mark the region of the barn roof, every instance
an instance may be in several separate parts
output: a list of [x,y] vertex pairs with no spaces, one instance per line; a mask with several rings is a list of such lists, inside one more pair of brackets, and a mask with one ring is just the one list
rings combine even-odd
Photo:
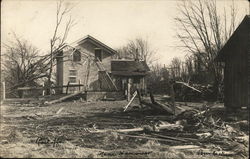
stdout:
[[148,71],[150,71],[149,67],[148,66],[145,61],[141,61],[123,60],[115,60],[111,61],[111,73],[115,75],[128,76],[135,76],[146,75]]
[[74,46],[77,45],[85,43],[87,41],[89,41],[98,46],[99,46],[104,49],[108,50],[108,52],[115,54],[116,52],[117,51],[113,49],[100,41],[93,37],[89,35],[88,35],[70,44]]
[[[224,46],[219,52],[216,58],[217,61],[224,61],[226,56],[228,56],[228,52],[230,52],[234,46],[235,43],[240,43],[240,42],[249,40],[250,42],[250,36],[246,36],[250,34],[250,15],[246,15],[240,24],[229,39]],[[247,47],[247,45],[244,46]],[[243,34],[244,36],[242,36]]]

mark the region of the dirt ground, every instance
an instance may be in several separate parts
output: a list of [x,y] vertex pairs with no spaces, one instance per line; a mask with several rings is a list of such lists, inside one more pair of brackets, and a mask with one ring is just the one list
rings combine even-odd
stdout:
[[[248,156],[228,156],[213,153],[213,148],[221,146],[213,143],[187,142],[180,142],[169,140],[154,140],[154,139],[131,137],[133,135],[140,135],[148,137],[150,133],[144,132],[119,133],[112,130],[121,129],[126,129],[140,127],[147,125],[153,125],[160,121],[166,121],[171,122],[173,117],[162,112],[158,112],[146,107],[140,108],[138,101],[134,101],[127,111],[123,113],[123,108],[128,102],[124,100],[122,101],[102,101],[92,102],[78,101],[64,102],[52,105],[28,104],[21,104],[11,103],[1,104],[1,134],[0,157],[23,157],[27,158],[42,157],[96,158],[122,158],[126,157],[131,158],[248,158]],[[174,131],[160,131],[156,133],[159,135],[166,135],[174,137],[180,136],[197,140],[194,130],[185,130],[181,133]],[[194,107],[198,108],[202,106],[202,103],[187,103],[183,104],[179,103],[179,107]],[[94,133],[89,131],[96,129],[109,129],[111,130],[103,133]],[[223,111],[216,111],[217,115],[224,116]],[[241,115],[242,120],[248,120],[248,116]],[[201,149],[209,149],[208,153],[202,153]],[[248,137],[248,128],[242,137]],[[248,145],[245,147],[241,147],[238,149],[248,149]],[[223,109],[220,103],[218,106],[219,110]],[[163,98],[155,98],[163,101]]]

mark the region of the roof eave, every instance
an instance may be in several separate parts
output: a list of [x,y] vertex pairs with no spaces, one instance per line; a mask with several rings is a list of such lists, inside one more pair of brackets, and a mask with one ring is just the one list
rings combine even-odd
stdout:
[[91,40],[100,45],[107,50],[108,50],[109,53],[115,54],[118,52],[100,41],[89,35],[88,34],[85,38],[81,39],[75,43],[80,44],[82,44],[88,40],[88,39]]

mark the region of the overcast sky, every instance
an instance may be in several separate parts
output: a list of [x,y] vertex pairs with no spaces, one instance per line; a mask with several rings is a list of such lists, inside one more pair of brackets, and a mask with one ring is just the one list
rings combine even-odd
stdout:
[[[159,63],[168,65],[173,57],[184,57],[186,53],[181,50],[176,48],[177,39],[175,38],[176,32],[176,26],[174,22],[174,18],[178,13],[176,4],[182,1],[166,0],[140,0],[136,1],[128,0],[91,0],[93,1],[87,0],[77,1],[69,0],[65,2],[75,5],[70,15],[78,22],[71,31],[67,41],[69,43],[77,40],[89,34],[111,47],[115,49],[124,45],[130,40],[138,37],[142,37],[148,40],[151,46],[156,52]],[[11,38],[11,33],[12,31],[23,38],[29,41],[43,52],[48,52],[49,48],[49,40],[52,36],[55,24],[56,6],[56,1],[49,0],[45,1],[44,0],[26,1],[2,0],[1,19],[1,41],[4,42]],[[238,9],[238,17],[243,18],[248,11],[248,2],[245,0],[235,0],[235,3]],[[232,3],[228,3],[229,0],[218,0],[218,10],[223,10],[224,6],[228,6]]]

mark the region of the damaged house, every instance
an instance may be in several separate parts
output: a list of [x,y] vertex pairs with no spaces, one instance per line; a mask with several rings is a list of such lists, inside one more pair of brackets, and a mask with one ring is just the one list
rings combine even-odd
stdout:
[[218,54],[216,59],[217,61],[225,63],[224,74],[224,102],[226,107],[236,109],[236,108],[247,107],[249,108],[250,102],[250,17],[248,14],[242,21],[238,27]]
[[99,98],[103,98],[104,96],[108,96],[109,94],[122,95],[122,96],[127,95],[127,85],[130,84],[132,85],[131,89],[139,88],[142,92],[146,90],[145,77],[149,69],[147,65],[144,61],[140,61],[136,60],[135,61],[127,60],[117,60],[113,59],[113,55],[115,55],[116,51],[93,37],[89,35],[69,45],[68,45],[61,49],[56,58],[56,81],[57,93],[76,93],[80,91],[88,92],[88,94],[93,94]]

